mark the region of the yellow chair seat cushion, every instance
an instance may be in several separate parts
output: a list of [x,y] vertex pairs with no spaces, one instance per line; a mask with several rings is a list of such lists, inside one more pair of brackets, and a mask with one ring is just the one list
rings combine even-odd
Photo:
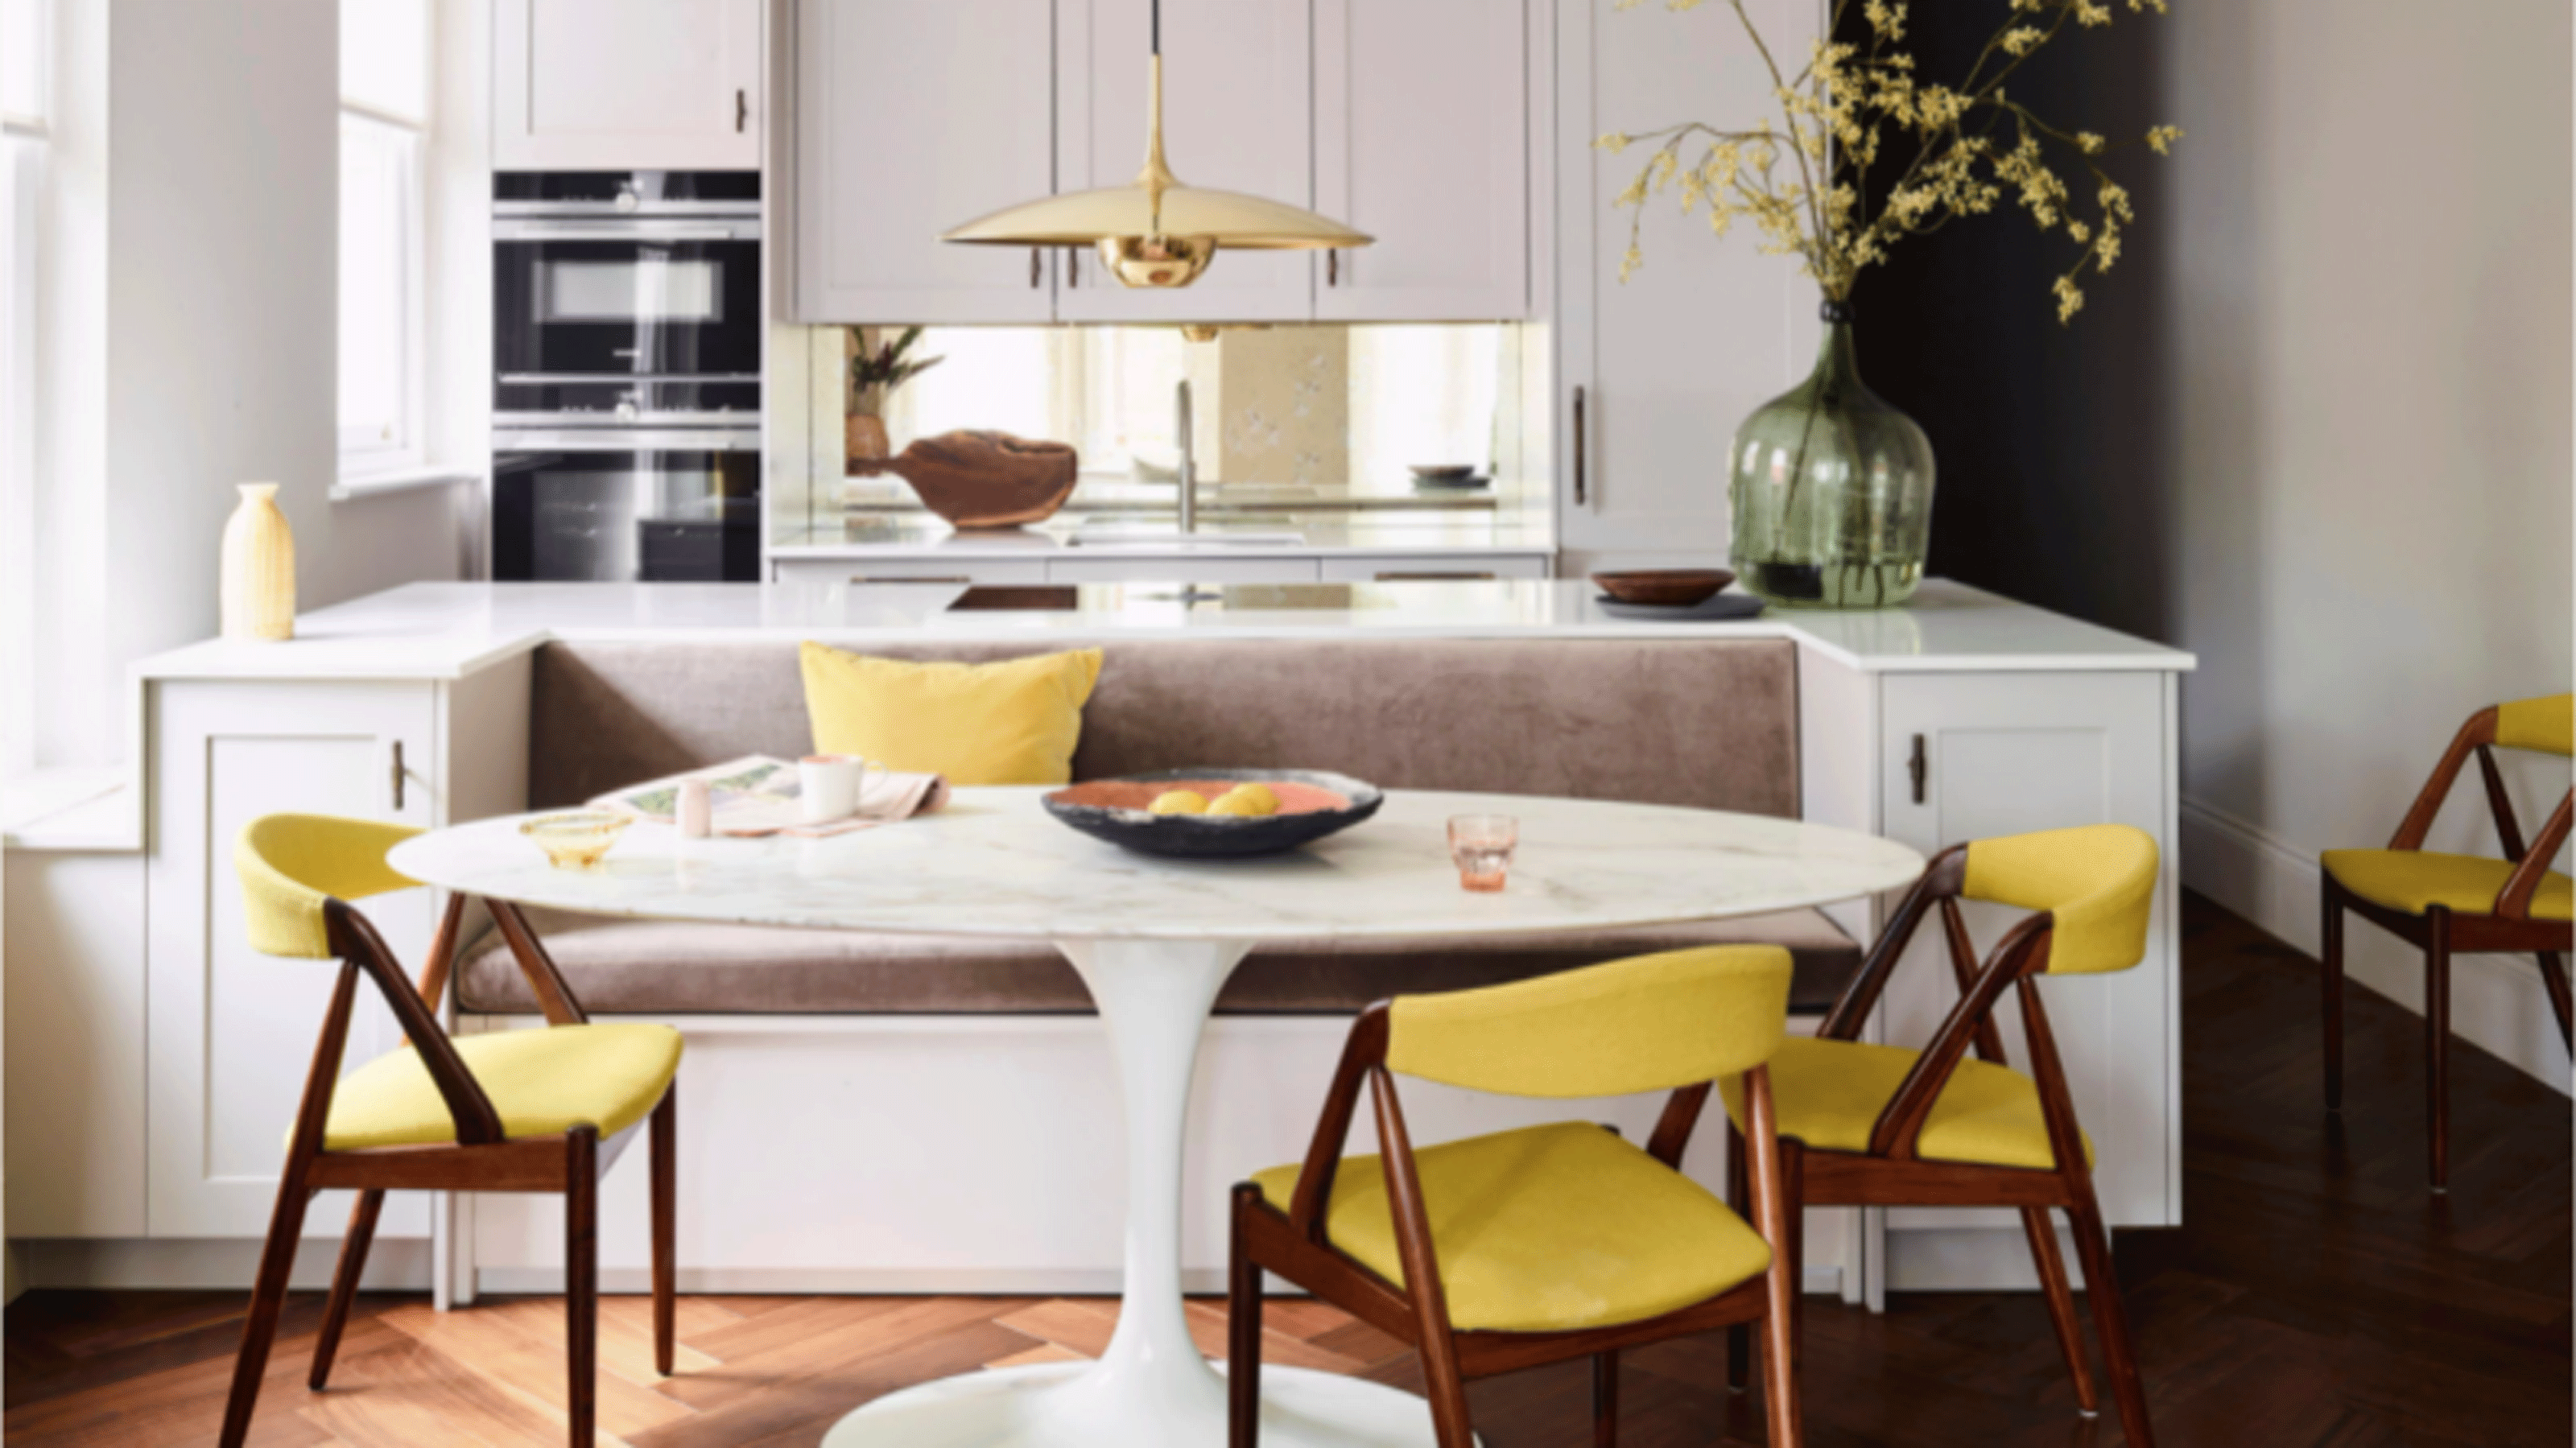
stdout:
[[[2489,915],[2515,867],[2511,862],[2483,857],[2396,850],[2328,850],[2321,855],[2322,866],[2349,891],[2375,905],[2416,916],[2439,904],[2458,914]],[[2530,904],[2532,918],[2565,922],[2576,917],[2576,902],[2568,876],[2552,871],[2543,878]]]
[[[622,1023],[551,1027],[454,1038],[456,1050],[501,1117],[507,1137],[551,1136],[584,1122],[596,1125],[603,1139],[636,1124],[658,1103],[676,1072],[682,1049],[680,1033],[664,1025]],[[408,1045],[343,1076],[335,1088],[325,1134],[326,1151],[453,1142],[455,1125],[428,1071]]]
[[[1920,1057],[1913,1049],[1791,1036],[1769,1061],[1778,1134],[1819,1150],[1866,1153],[1877,1120]],[[1971,1058],[1962,1060],[1937,1100],[1917,1141],[1919,1159],[2046,1170],[2056,1167],[2035,1083],[2017,1071]],[[1741,1076],[1719,1082],[1728,1112],[1740,1128],[1745,1118]],[[2086,1138],[2088,1165],[2094,1151]]]
[[[1456,1329],[1531,1332],[1571,1330],[1643,1320],[1700,1303],[1763,1273],[1772,1261],[1768,1244],[1716,1196],[1600,1126],[1561,1122],[1416,1149],[1416,1161],[1451,1323]],[[1326,1225],[1332,1244],[1399,1287],[1405,1282],[1379,1156],[1345,1157],[1336,1174]],[[1251,1178],[1272,1205],[1288,1211],[1301,1167],[1291,1163]]]

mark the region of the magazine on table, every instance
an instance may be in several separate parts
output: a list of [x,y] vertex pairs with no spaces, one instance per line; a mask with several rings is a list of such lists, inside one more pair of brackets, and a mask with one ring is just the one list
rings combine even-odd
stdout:
[[863,776],[857,812],[842,818],[817,822],[804,819],[800,776],[797,762],[754,754],[725,763],[614,790],[591,801],[590,806],[670,824],[676,820],[681,782],[700,778],[710,786],[712,832],[726,836],[831,835],[898,821],[943,808],[950,788],[940,775],[869,769]]

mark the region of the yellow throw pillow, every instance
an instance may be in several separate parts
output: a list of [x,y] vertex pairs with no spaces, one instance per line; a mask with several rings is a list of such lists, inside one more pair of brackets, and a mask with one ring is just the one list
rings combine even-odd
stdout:
[[807,641],[799,651],[806,700],[816,752],[860,755],[897,771],[940,773],[957,786],[1068,784],[1084,706],[1096,684],[1103,661],[1100,649],[1088,649],[973,665],[945,662],[916,663],[861,655]]

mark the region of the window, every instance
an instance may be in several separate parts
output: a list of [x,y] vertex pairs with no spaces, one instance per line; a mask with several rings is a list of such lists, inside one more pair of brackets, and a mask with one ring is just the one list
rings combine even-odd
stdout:
[[423,458],[424,286],[427,233],[424,174],[430,76],[429,0],[341,0],[341,59],[338,418],[342,474],[353,475],[418,466]]
[[50,10],[43,0],[0,0],[0,174],[0,777],[23,774],[34,766],[35,584],[36,489],[38,465],[38,307],[45,172],[50,136]]

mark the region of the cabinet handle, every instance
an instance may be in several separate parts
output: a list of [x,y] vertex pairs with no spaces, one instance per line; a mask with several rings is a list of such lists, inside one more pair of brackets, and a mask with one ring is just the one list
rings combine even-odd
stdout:
[[1574,501],[1579,508],[1588,504],[1586,397],[1586,388],[1578,384],[1572,391],[1572,456]]
[[1911,736],[1911,750],[1907,769],[1911,786],[1911,799],[1914,804],[1920,805],[1926,803],[1926,785],[1928,772],[1925,735],[1918,733]]
[[1069,248],[1067,252],[1068,268],[1068,286],[1079,287],[1081,283],[1080,274],[1080,259],[1081,253],[1078,248]]
[[738,87],[736,94],[736,132],[741,133],[747,129],[747,90]]
[[1327,249],[1327,280],[1328,286],[1338,286],[1338,249]]
[[403,742],[395,739],[391,749],[391,785],[392,809],[398,813],[405,807],[406,787],[406,774]]
[[1030,252],[1030,287],[1037,290],[1042,284],[1042,258],[1040,249],[1033,247]]

